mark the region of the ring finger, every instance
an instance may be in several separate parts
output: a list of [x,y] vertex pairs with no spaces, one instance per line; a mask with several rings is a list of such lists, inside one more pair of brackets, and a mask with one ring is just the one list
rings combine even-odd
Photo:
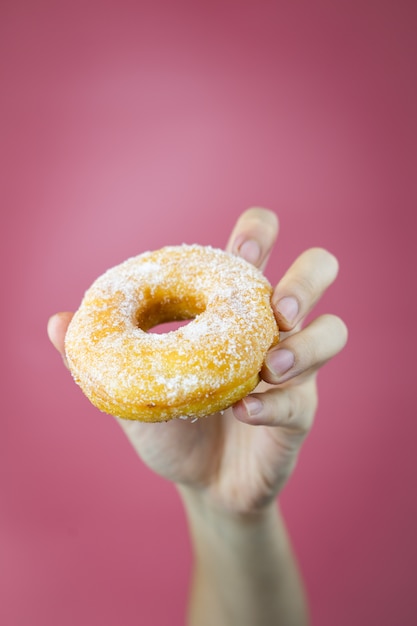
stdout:
[[271,384],[280,384],[302,374],[314,372],[342,349],[347,341],[347,330],[343,321],[335,315],[326,314],[319,317],[299,332],[288,336],[275,348],[268,352],[261,374],[263,380]]

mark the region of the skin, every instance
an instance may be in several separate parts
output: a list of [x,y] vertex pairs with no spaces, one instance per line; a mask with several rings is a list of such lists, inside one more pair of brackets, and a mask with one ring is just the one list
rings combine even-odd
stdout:
[[[301,446],[312,426],[317,406],[317,373],[321,366],[338,353],[347,341],[346,325],[335,315],[321,315],[304,327],[303,320],[337,276],[339,263],[330,252],[320,248],[313,248],[304,252],[287,271],[274,290],[272,304],[281,333],[280,343],[267,354],[261,374],[263,380],[254,392],[224,412],[194,422],[174,420],[160,425],[118,420],[141,459],[153,470],[176,484],[188,518],[195,555],[195,569],[190,598],[189,625],[204,626],[215,624],[233,626],[285,624],[301,626],[308,622],[304,592],[276,500],[277,496],[294,469]],[[263,271],[278,234],[279,224],[275,214],[265,209],[251,208],[239,217],[227,244],[228,250],[245,258]],[[67,312],[54,315],[48,322],[49,338],[65,359],[64,344],[65,331],[73,314]]]

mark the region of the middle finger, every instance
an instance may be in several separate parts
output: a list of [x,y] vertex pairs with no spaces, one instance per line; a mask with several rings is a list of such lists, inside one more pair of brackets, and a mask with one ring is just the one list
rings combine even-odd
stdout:
[[286,273],[276,287],[272,299],[272,303],[280,330],[285,331],[293,330],[311,310],[328,287],[336,278],[338,271],[338,261],[330,252],[321,248],[311,248],[299,256]]

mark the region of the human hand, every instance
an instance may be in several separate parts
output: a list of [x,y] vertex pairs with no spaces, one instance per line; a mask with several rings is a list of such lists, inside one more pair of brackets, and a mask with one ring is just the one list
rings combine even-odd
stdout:
[[[179,485],[183,491],[197,493],[221,510],[243,514],[261,510],[273,501],[294,467],[301,446],[312,425],[317,403],[316,375],[320,367],[342,349],[347,339],[346,327],[338,317],[331,315],[320,316],[303,329],[301,323],[337,275],[338,263],[328,251],[315,248],[306,251],[296,260],[274,290],[272,303],[281,332],[280,343],[268,352],[261,374],[263,380],[253,393],[223,413],[200,419],[194,423],[178,419],[163,423],[152,424],[117,419],[139,455],[154,471]],[[244,212],[238,220],[227,245],[228,250],[245,258],[261,269],[265,267],[278,232],[278,224],[274,212],[256,208]],[[49,319],[48,330],[52,342],[66,360],[63,341],[72,313],[60,313]]]

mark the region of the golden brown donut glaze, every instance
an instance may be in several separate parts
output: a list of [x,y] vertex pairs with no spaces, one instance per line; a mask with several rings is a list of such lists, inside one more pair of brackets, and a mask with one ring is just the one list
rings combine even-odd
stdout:
[[[259,382],[259,373],[267,350],[278,341],[278,330],[270,304],[271,286],[261,272],[242,259],[217,249],[195,245],[167,247],[132,258],[109,270],[96,280],[88,290],[68,329],[66,337],[66,356],[73,376],[91,402],[102,411],[126,419],[157,422],[179,417],[201,417],[223,410],[251,392]],[[165,334],[146,332],[163,321],[191,320],[188,324]]]

